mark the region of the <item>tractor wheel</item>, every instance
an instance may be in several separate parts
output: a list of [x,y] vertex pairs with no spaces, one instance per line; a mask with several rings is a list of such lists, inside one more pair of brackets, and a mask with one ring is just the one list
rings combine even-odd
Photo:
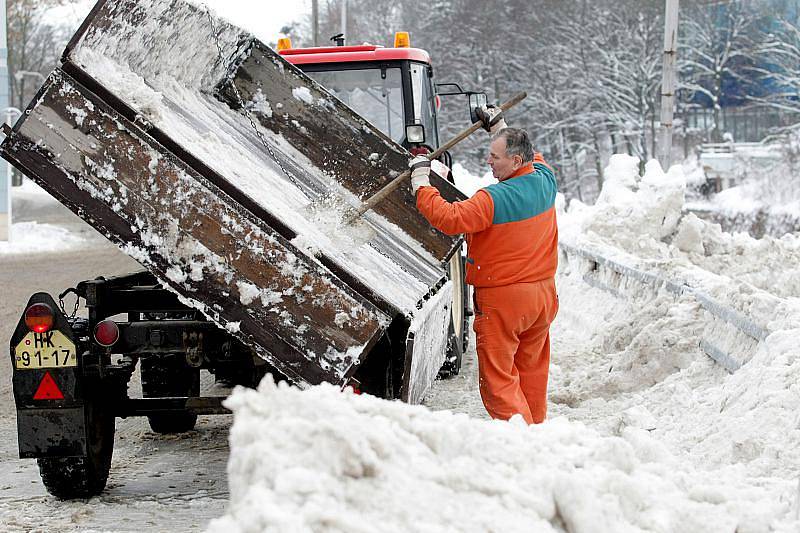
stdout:
[[85,408],[88,433],[86,457],[66,457],[38,458],[37,461],[44,486],[50,494],[62,500],[90,498],[101,493],[105,487],[108,478],[113,452],[115,425],[115,416],[103,407],[99,399],[88,401]]
[[[147,398],[170,397],[191,397],[199,395],[200,383],[200,370],[188,366],[182,353],[166,355],[141,357],[141,372],[143,396]],[[148,415],[149,424],[153,432],[167,434],[191,431],[195,426],[197,419],[197,415],[187,411],[180,412],[161,413]]]

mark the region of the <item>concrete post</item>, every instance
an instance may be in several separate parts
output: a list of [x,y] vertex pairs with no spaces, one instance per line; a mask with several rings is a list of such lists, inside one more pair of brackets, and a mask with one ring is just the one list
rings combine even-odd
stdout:
[[673,128],[673,119],[675,96],[677,81],[677,60],[678,20],[679,0],[666,0],[663,73],[661,100],[661,122],[660,139],[658,144],[659,160],[663,169],[667,171],[671,162],[671,155]]

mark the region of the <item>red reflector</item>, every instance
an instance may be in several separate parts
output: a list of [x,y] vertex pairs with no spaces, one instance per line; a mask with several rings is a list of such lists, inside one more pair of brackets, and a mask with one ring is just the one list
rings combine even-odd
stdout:
[[105,347],[109,347],[116,343],[119,338],[119,329],[116,323],[112,320],[105,320],[100,322],[95,326],[94,337],[98,344]]
[[34,400],[60,400],[65,398],[62,392],[51,375],[49,371],[44,373],[44,375],[33,397]]
[[38,333],[48,332],[52,327],[54,322],[54,316],[52,308],[48,305],[44,303],[38,303],[30,306],[25,312],[25,323],[29,330]]

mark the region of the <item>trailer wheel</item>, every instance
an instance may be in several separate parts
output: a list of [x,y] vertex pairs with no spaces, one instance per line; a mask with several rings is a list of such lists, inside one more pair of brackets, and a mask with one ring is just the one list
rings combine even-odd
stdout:
[[451,259],[449,265],[449,276],[453,283],[453,297],[451,319],[448,331],[448,343],[445,361],[439,372],[439,378],[445,378],[457,375],[460,371],[463,355],[466,350],[468,337],[469,309],[469,288],[465,281],[465,258],[459,253],[455,253]]
[[[142,391],[145,398],[169,397],[195,397],[199,395],[200,383],[200,370],[188,366],[182,353],[165,355],[141,357],[141,364]],[[154,432],[163,434],[180,433],[190,431],[194,428],[197,420],[197,415],[187,411],[161,413],[148,415],[149,425]]]
[[62,500],[90,498],[101,493],[105,487],[108,478],[113,452],[115,425],[114,415],[102,407],[99,399],[86,403],[87,445],[87,457],[65,457],[37,458],[41,478],[46,489],[50,494]]

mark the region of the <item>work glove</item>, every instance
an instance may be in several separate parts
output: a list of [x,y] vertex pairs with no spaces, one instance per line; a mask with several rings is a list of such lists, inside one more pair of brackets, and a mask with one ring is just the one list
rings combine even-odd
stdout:
[[432,174],[442,178],[446,177],[450,172],[449,168],[438,160],[428,160],[426,156],[418,155],[409,160],[409,167],[411,170],[411,184],[414,195],[420,187],[427,186],[431,186],[430,181],[430,177]]
[[490,104],[490,105],[475,108],[476,116],[481,120],[483,128],[489,133],[493,134],[507,127],[502,109],[494,105]]

